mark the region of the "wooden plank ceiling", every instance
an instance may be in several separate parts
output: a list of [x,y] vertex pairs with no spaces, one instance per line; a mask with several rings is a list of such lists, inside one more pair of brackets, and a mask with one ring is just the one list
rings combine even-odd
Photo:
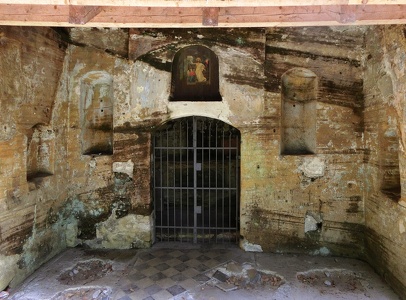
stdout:
[[262,27],[285,26],[314,26],[347,25],[396,24],[406,24],[406,0],[272,0],[115,0],[0,0],[0,25],[43,26],[54,26],[71,27],[75,26],[98,27],[111,27],[166,28],[175,27],[179,28],[200,27]]

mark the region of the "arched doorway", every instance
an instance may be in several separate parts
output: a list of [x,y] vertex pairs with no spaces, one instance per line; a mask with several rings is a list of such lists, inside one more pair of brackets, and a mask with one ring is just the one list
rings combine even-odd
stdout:
[[240,152],[240,132],[235,128],[221,121],[213,119],[193,116],[174,120],[168,122],[153,133],[153,156],[152,160],[153,176],[153,192],[155,216],[155,241],[171,241],[211,243],[217,243],[237,241],[239,229],[239,208],[240,164],[239,160]]

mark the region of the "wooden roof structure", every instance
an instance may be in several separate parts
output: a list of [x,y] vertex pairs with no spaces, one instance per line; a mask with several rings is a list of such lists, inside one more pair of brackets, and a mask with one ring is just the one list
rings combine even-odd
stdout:
[[263,27],[286,26],[316,26],[349,25],[394,24],[406,24],[406,0],[238,0],[0,0],[0,25],[74,27],[78,26],[93,27],[150,28],[234,27]]

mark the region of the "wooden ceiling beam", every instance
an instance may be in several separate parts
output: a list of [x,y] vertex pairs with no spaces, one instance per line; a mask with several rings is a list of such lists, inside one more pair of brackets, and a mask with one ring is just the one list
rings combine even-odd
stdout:
[[0,0],[0,4],[33,5],[53,5],[61,6],[66,5],[89,6],[93,6],[136,7],[255,7],[264,6],[268,7],[291,6],[313,6],[346,5],[406,5],[406,0],[271,0],[273,1],[267,0]]
[[202,25],[205,26],[218,26],[219,8],[217,7],[211,7],[207,8],[203,8],[203,14]]
[[[79,23],[69,23],[69,19],[72,15],[69,5],[20,5],[0,4],[0,25],[37,26],[55,26],[68,27],[79,26],[94,27],[163,28],[170,27],[174,28],[203,27],[204,7],[121,7],[107,6],[97,9],[86,15],[87,8],[80,14]],[[406,5],[359,5],[350,7],[341,5],[309,5],[309,6],[261,7],[224,7],[216,8],[218,14],[215,18],[218,27],[261,27],[284,26],[320,26],[345,25],[406,24]]]
[[101,12],[102,8],[101,6],[82,6],[70,5],[69,8],[69,23],[74,24],[78,24],[83,25],[87,23],[92,19],[98,14]]

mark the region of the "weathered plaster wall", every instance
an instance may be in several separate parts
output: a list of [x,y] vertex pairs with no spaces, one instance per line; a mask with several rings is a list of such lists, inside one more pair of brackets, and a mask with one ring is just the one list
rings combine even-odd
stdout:
[[[102,230],[98,226],[105,226],[116,202],[128,207],[127,215],[144,216],[153,230],[150,184],[151,135],[155,127],[170,119],[196,115],[220,119],[238,128],[241,132],[241,245],[247,249],[260,249],[268,251],[282,251],[362,256],[364,244],[363,235],[364,214],[363,203],[363,100],[362,62],[365,28],[283,28],[279,29],[153,30],[130,30],[129,45],[129,61],[113,56],[91,46],[72,46],[69,51],[70,61],[70,127],[69,139],[72,143],[68,161],[71,166],[79,203],[85,205],[78,223],[81,240],[93,246],[102,245],[114,247],[115,231]],[[281,76],[293,67],[305,68],[316,74],[318,82],[316,114],[316,154],[307,156],[299,155],[280,156],[281,90]],[[80,79],[89,72],[104,71],[113,76],[114,94],[114,150],[112,157],[84,156],[79,154],[80,144],[77,140],[80,131],[79,120]],[[219,57],[220,92],[224,101],[211,103],[197,102],[169,102],[172,60],[176,52],[186,46],[197,44],[207,46]],[[109,177],[108,167],[112,164],[116,165],[113,178]],[[142,245],[147,246],[153,237],[149,236]],[[85,41],[92,36],[80,34]]]
[[[241,233],[249,243],[261,245],[263,250],[280,251],[296,251],[312,253],[352,255],[359,256],[363,250],[363,242],[362,225],[364,221],[362,165],[363,160],[362,127],[362,71],[361,66],[364,28],[315,28],[276,28],[267,30],[265,73],[266,77],[264,107],[258,121],[243,129],[242,136],[242,204]],[[284,73],[294,67],[307,68],[318,76],[318,90],[316,116],[310,116],[316,118],[316,155],[280,155],[280,122],[284,117],[281,111],[281,78]],[[319,229],[306,232],[305,220],[311,221],[310,227]]]
[[[240,129],[242,137],[241,160],[241,232],[243,245],[257,245],[264,250],[281,251],[298,251],[312,253],[332,253],[358,256],[363,250],[362,226],[364,221],[363,203],[362,84],[361,62],[363,45],[364,28],[343,29],[337,28],[302,28],[292,29],[144,30],[129,30],[129,61],[109,54],[115,51],[104,51],[100,40],[92,36],[92,31],[73,30],[71,36],[74,41],[80,35],[81,43],[69,49],[70,104],[69,127],[70,152],[68,162],[72,166],[75,190],[78,194],[77,200],[84,206],[77,223],[80,239],[94,246],[101,245],[114,237],[103,236],[99,227],[106,222],[118,202],[128,208],[127,214],[147,217],[153,229],[150,189],[150,142],[153,129],[166,120],[194,115],[217,118]],[[287,71],[295,67],[307,68],[317,76],[316,139],[316,154],[311,156],[280,156],[281,77]],[[112,76],[114,89],[114,150],[112,156],[84,156],[80,154],[80,81],[90,72],[105,72]],[[224,101],[214,103],[194,102],[169,102],[171,78],[171,63],[176,52],[184,47],[195,44],[209,47],[219,58],[220,93]],[[131,164],[129,173],[116,169],[113,176],[109,176],[109,167],[113,164]],[[121,49],[116,40],[111,47]],[[151,243],[152,236],[144,242]],[[348,248],[349,243],[358,247]]]
[[406,233],[405,227],[406,223],[405,184],[406,180],[405,135],[405,96],[406,84],[405,69],[406,55],[405,28],[401,26],[384,26],[370,28],[366,37],[367,58],[365,62],[365,145],[366,149],[365,158],[366,165],[365,196],[365,213],[367,256],[368,260],[378,271],[394,288],[401,295],[406,295]]
[[[67,196],[65,169],[65,165],[51,163],[65,160],[67,151],[65,137],[66,125],[63,108],[66,95],[60,82],[64,62],[66,45],[55,31],[45,28],[0,27],[0,176],[0,291],[10,284],[16,284],[46,261],[65,247],[63,217],[57,213]],[[29,175],[29,166],[38,171],[31,179]],[[47,177],[42,171],[45,167],[48,172]],[[29,151],[30,146],[38,151]]]

